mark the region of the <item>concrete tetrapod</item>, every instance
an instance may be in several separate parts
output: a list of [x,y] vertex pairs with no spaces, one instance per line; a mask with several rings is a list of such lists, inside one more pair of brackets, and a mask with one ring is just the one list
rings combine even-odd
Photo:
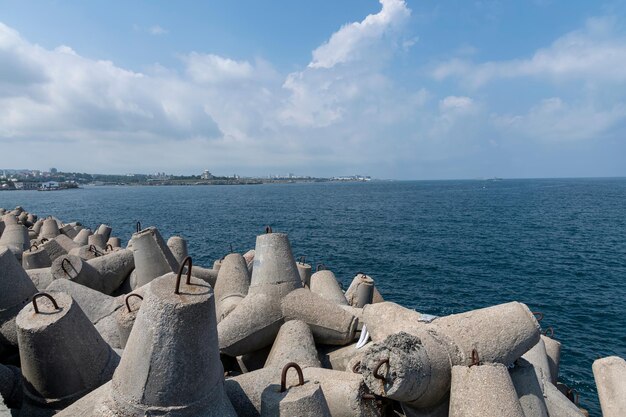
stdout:
[[23,252],[30,247],[30,240],[27,228],[20,224],[8,224],[0,237],[0,246],[5,246],[9,248],[17,258],[21,260]]
[[20,413],[21,416],[42,415],[53,415],[55,410],[62,409],[110,379],[120,358],[102,338],[77,304],[66,293],[39,293],[33,296],[33,301],[24,307],[16,319],[18,334],[20,356],[24,381],[25,404]]
[[95,288],[106,294],[111,294],[120,286],[129,275],[134,268],[134,255],[132,251],[127,249],[120,249],[102,256],[96,257],[86,262],[97,271],[100,276],[100,288]]
[[55,239],[48,240],[47,238],[44,238],[39,241],[43,243],[41,246],[48,254],[52,262],[59,257],[68,253]]
[[552,384],[546,381],[543,386],[544,388],[544,398],[549,417],[586,417],[577,406],[564,395]]
[[53,239],[60,234],[60,232],[57,221],[50,217],[43,221],[41,229],[39,233],[39,238]]
[[345,296],[349,304],[353,306],[363,308],[366,304],[372,304],[374,292],[374,280],[370,277],[362,273],[358,273],[354,278],[347,290]]
[[478,364],[474,366],[453,366],[450,399],[449,417],[525,417],[509,374],[507,367],[501,364]]
[[102,286],[102,279],[99,273],[90,265],[77,256],[67,254],[59,257],[54,260],[51,267],[51,272],[54,280],[63,279],[68,279],[77,283],[101,292]]
[[[299,416],[300,417],[329,417],[331,416],[326,399],[318,382],[306,383],[300,366],[294,362],[289,362],[282,368],[280,388],[270,385],[265,389],[261,397],[261,416],[266,417],[272,417],[276,416],[285,417]],[[289,387],[287,385],[287,372],[292,368],[296,370],[299,379],[297,385]]]
[[536,345],[522,355],[522,358],[532,364],[537,374],[538,381],[546,381],[550,382],[552,379],[550,369],[549,361],[546,350],[544,341],[540,338]]
[[17,347],[17,337],[15,323],[15,318],[23,307],[30,301],[30,297],[38,291],[27,274],[18,262],[13,254],[8,248],[0,246],[0,354],[5,349],[9,349]]
[[168,239],[167,244],[177,262],[180,263],[188,256],[188,252],[187,241],[183,238],[179,236],[173,236]]
[[537,374],[532,364],[521,357],[515,362],[515,366],[509,371],[511,379],[517,393],[520,404],[524,412],[525,417],[549,417],[544,398],[544,390],[543,385],[548,382],[537,379]]
[[241,301],[247,295],[250,284],[250,278],[245,260],[241,254],[233,253],[226,256],[219,271],[215,285],[216,310],[218,323],[233,310],[234,310]]
[[59,235],[53,239],[55,241],[63,248],[66,253],[69,253],[71,250],[76,248],[80,246],[75,242],[67,236],[60,234],[62,235]]
[[308,324],[317,343],[336,345],[345,345],[353,341],[356,329],[358,324],[358,320],[354,315],[340,307],[337,303],[324,298],[316,294],[305,288],[294,290],[282,299],[281,305],[283,314],[286,320],[301,320]]
[[182,266],[178,275],[171,273],[157,279],[145,290],[145,297],[128,340],[123,357],[110,385],[101,391],[100,399],[91,399],[96,405],[90,413],[76,414],[81,405],[74,410],[66,410],[63,415],[74,416],[110,416],[143,417],[147,414],[174,417],[207,417],[236,416],[235,412],[224,391],[224,376],[218,349],[213,291],[207,283],[188,274],[186,280],[181,282]]
[[178,270],[179,265],[174,256],[155,227],[149,227],[132,235],[132,249],[134,257],[136,282],[134,288],[141,287],[156,278],[168,273]]
[[280,303],[287,294],[296,289],[302,287],[287,235],[282,233],[272,233],[268,227],[268,233],[257,236],[253,271],[248,294],[231,313],[219,322],[218,329],[220,350],[230,356],[238,356],[261,349],[272,344],[283,322],[283,314]]
[[80,307],[88,318],[94,325],[104,340],[113,348],[121,348],[115,315],[116,310],[120,309],[124,305],[124,301],[123,297],[112,297],[82,285],[66,279],[59,279],[52,282],[46,289],[46,291],[57,291],[69,294]]
[[96,230],[96,234],[102,235],[104,239],[105,242],[109,240],[110,236],[111,236],[112,228],[111,226],[105,224],[101,224]]
[[330,301],[343,305],[348,305],[348,302],[333,272],[331,270],[319,270],[310,277],[310,291]]
[[558,379],[559,375],[560,361],[561,347],[561,343],[554,339],[545,335],[541,335],[541,338],[544,343],[546,352],[548,358],[549,370],[550,370],[551,382],[556,386]]
[[[320,384],[332,417],[369,417],[380,416],[380,405],[373,397],[365,385],[361,376],[357,374],[312,367],[303,367],[303,375],[305,384]],[[225,383],[226,391],[239,416],[243,417],[260,416],[263,411],[263,396],[265,391],[280,384],[281,368],[270,367],[272,368],[264,368],[227,379]],[[286,384],[293,385],[299,383],[295,373],[289,373],[286,379]]]
[[100,249],[104,249],[106,246],[106,241],[109,239],[105,239],[105,236],[97,233],[96,233],[89,236],[88,239],[87,243],[88,245],[92,245]]
[[25,270],[33,269],[46,268],[50,267],[53,264],[47,252],[43,248],[39,248],[36,244],[31,246],[29,250],[24,252],[22,255],[22,265]]
[[[500,305],[449,316],[437,318],[430,324],[419,323],[410,330],[410,334],[402,332],[391,335],[384,340],[376,343],[370,348],[364,357],[360,368],[366,382],[374,393],[418,407],[431,407],[439,403],[447,393],[450,385],[450,366],[455,365],[470,365],[473,350],[483,352],[481,358],[491,363],[511,364],[540,340],[539,326],[535,318],[524,304],[514,302]],[[382,360],[387,362],[385,375],[378,373]],[[370,305],[364,308],[365,315]]]
[[28,275],[35,286],[39,291],[45,290],[47,287],[54,279],[51,272],[51,267],[46,267],[48,268],[44,268],[30,269],[25,271]]
[[92,233],[90,229],[81,229],[73,239],[74,242],[81,246],[89,245],[88,244],[88,239],[89,237]]
[[611,356],[595,360],[592,366],[594,377],[598,392],[603,417],[617,417],[626,415],[626,360],[617,356]]
[[297,268],[302,282],[305,287],[309,288],[310,286],[310,281],[312,274],[312,269],[311,265],[304,262],[304,257],[302,257],[297,263]]
[[403,307],[398,304],[391,302],[379,302],[381,303],[370,304],[363,306],[362,321],[366,326],[372,340],[375,342],[381,341],[392,334],[403,331],[410,332],[416,328],[425,325],[425,322],[420,322],[422,315],[416,311]]
[[126,344],[134,323],[143,298],[144,297],[136,293],[132,293],[125,296],[125,307],[117,310],[116,319],[121,348],[124,349]]
[[293,320],[287,322],[282,325],[274,342],[265,363],[264,367],[269,367],[282,368],[289,363],[294,362],[305,367],[321,367],[312,333],[309,327],[305,322],[298,320]]

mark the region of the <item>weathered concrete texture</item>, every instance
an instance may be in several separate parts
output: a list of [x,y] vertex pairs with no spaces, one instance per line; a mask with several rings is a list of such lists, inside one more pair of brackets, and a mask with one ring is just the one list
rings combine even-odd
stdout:
[[449,413],[449,417],[525,417],[506,366],[499,364],[486,364],[469,367],[465,366],[453,366],[452,371],[452,378]]
[[[361,417],[380,416],[379,404],[373,399],[366,398],[369,392],[360,375],[312,367],[303,368],[304,379],[306,384],[314,384],[319,383],[326,399],[332,417]],[[262,411],[262,401],[265,390],[280,385],[281,368],[264,368],[259,370],[228,379],[225,384],[227,393],[239,416],[260,416]],[[287,387],[299,383],[295,372],[289,372],[287,376]]]
[[0,246],[4,246],[10,249],[14,256],[21,260],[22,253],[30,247],[30,240],[27,229],[22,224],[8,224],[0,237]]
[[49,300],[42,297],[38,299],[39,313],[35,313],[34,306],[31,302],[23,308],[16,320],[18,335],[20,356],[26,396],[25,400],[42,408],[59,409],[68,405],[110,379],[119,361],[119,357],[101,337],[75,301],[67,293],[51,293],[60,308],[56,309]]
[[55,280],[47,287],[46,291],[61,291],[71,295],[74,300],[80,307],[99,332],[104,340],[113,348],[121,348],[115,317],[115,311],[123,306],[124,301],[122,297],[114,298],[82,285],[66,279],[59,280]]
[[250,276],[251,276],[253,270],[253,266],[255,254],[255,251],[256,250],[252,249],[243,254],[243,256],[246,261],[247,266]]
[[526,305],[518,302],[512,302],[462,313],[437,318],[432,323],[455,342],[464,354],[467,366],[471,361],[471,352],[475,348],[479,354],[481,362],[492,362],[510,365],[536,344],[540,341],[540,329],[537,321]]
[[132,247],[134,258],[136,274],[136,288],[144,285],[156,278],[168,273],[178,270],[179,265],[174,256],[155,227],[150,227],[132,235],[132,240],[133,244]]
[[270,233],[257,236],[255,251],[254,265],[249,292],[251,294],[257,294],[261,293],[281,297],[293,290],[302,287],[302,283],[292,253],[290,244],[287,235],[282,233]]
[[46,268],[50,267],[53,264],[47,252],[42,248],[31,247],[29,250],[25,251],[22,255],[22,265],[25,270],[33,269]]
[[39,291],[45,290],[47,287],[54,279],[51,272],[51,270],[48,266],[48,268],[44,268],[32,269],[26,270],[26,272],[35,286]]
[[80,246],[67,236],[63,235],[59,235],[53,239],[55,241],[64,249],[67,254],[71,250]]
[[237,356],[261,349],[272,344],[283,322],[283,314],[277,300],[264,294],[248,294],[231,313],[220,321],[218,325],[219,345],[221,351],[230,356]]
[[48,240],[44,242],[41,246],[43,249],[47,251],[51,261],[54,261],[55,259],[68,253],[56,240],[52,239],[53,240]]
[[342,309],[346,311],[358,319],[357,330],[357,332],[361,331],[363,324],[362,320],[363,316],[363,309],[361,308],[351,306],[347,305],[339,305]]
[[222,266],[219,271],[215,285],[216,310],[218,322],[228,315],[241,301],[247,295],[250,284],[250,278],[245,260],[242,255],[236,253],[227,255],[224,259]]
[[333,272],[329,270],[320,270],[312,275],[310,279],[310,291],[324,298],[337,304],[348,305],[348,302]]
[[39,238],[53,239],[60,234],[58,224],[56,220],[52,218],[48,218],[43,221],[43,224],[39,233]]
[[352,366],[359,365],[362,358],[367,350],[371,345],[371,343],[365,345],[360,349],[356,349],[356,343],[353,343],[346,346],[326,345],[322,345],[318,346],[319,355],[324,368],[332,369],[338,371],[353,372]]
[[135,267],[134,260],[134,256],[132,251],[127,249],[120,249],[103,256],[97,257],[86,262],[97,271],[100,277],[100,288],[97,289],[106,294],[111,294],[121,285]]
[[560,364],[561,343],[554,339],[545,335],[541,335],[541,339],[544,343],[549,365],[550,375],[552,384],[556,385],[558,381]]
[[96,233],[94,233],[88,237],[87,245],[92,245],[98,248],[103,250],[106,246],[106,242],[107,240],[103,235]]
[[80,246],[71,250],[68,254],[72,255],[77,256],[84,260],[89,260],[103,255],[102,249],[99,249],[92,245],[83,245],[85,246]]
[[[551,383],[544,383],[544,398],[549,417],[584,417],[584,415],[579,408],[564,395]],[[623,416],[623,413],[617,415]]]
[[327,300],[305,288],[300,288],[290,293],[282,300],[281,307],[286,321],[289,320],[302,320],[308,324],[314,336],[316,343],[339,345],[344,345],[353,341],[358,321],[358,319],[348,312],[340,307],[335,302]]
[[318,358],[318,354],[312,333],[309,327],[305,322],[298,320],[293,320],[287,322],[282,325],[274,342],[268,357],[265,363],[265,367],[270,367],[283,368],[287,363],[294,362],[303,367],[322,367]]
[[112,228],[111,226],[105,224],[101,224],[96,230],[96,234],[102,235],[104,239],[105,242],[109,240],[110,236],[111,236]]
[[78,232],[72,225],[68,224],[67,224],[60,228],[60,233],[66,236],[71,239],[75,238]]
[[192,266],[192,273],[194,277],[199,278],[210,284],[214,289],[216,284],[218,274],[218,270],[205,268],[198,266]]
[[120,248],[121,246],[121,242],[120,238],[116,237],[109,237],[109,238],[107,241],[107,246],[109,246],[109,245],[113,248]]
[[188,250],[187,241],[183,238],[179,236],[173,236],[168,239],[167,244],[168,247],[179,264],[182,263],[185,258],[189,255]]
[[359,273],[354,278],[346,292],[345,296],[349,304],[353,306],[362,308],[367,304],[371,304],[373,300],[374,290],[374,280],[365,274]]
[[13,254],[8,248],[0,246],[0,351],[4,348],[15,348],[17,345],[17,337],[15,325],[15,318],[19,312],[29,301],[31,296],[37,292],[37,289],[27,274],[18,262]]
[[311,265],[303,262],[297,262],[297,268],[302,282],[305,287],[310,288],[310,282],[312,274],[312,270]]
[[118,309],[115,315],[121,348],[125,348],[126,344],[142,302],[142,299],[132,295],[125,297],[125,303],[126,305]]
[[594,361],[592,368],[597,387],[603,417],[611,417],[626,416],[626,361],[622,358],[615,356],[611,356]]
[[0,364],[0,398],[3,398],[7,407],[13,408],[17,408],[21,407],[23,396],[23,388],[21,372],[19,368],[12,366],[7,366]]
[[12,417],[12,414],[10,409],[6,406],[2,397],[0,395],[0,417]]
[[192,277],[190,286],[181,282],[181,294],[174,294],[176,274],[170,273],[154,281],[145,291],[143,301],[127,343],[121,363],[113,378],[110,391],[95,409],[94,415],[134,416],[139,417],[156,414],[172,416],[236,416],[235,412],[224,392],[224,381],[223,370],[219,357],[213,292],[210,286],[201,280]]
[[273,416],[288,417],[298,416],[301,417],[331,417],[331,415],[326,399],[319,383],[318,382],[306,383],[306,381],[303,385],[287,387],[284,392],[280,392],[280,386],[269,385],[263,392],[261,400],[261,416],[266,417],[275,417]]
[[511,379],[517,393],[520,404],[524,412],[525,417],[548,417],[548,413],[543,394],[544,390],[543,385],[549,382],[538,379],[533,365],[521,357],[515,362],[515,366],[509,371]]
[[391,335],[383,341],[375,343],[367,350],[363,356],[359,370],[363,377],[366,384],[375,394],[399,401],[408,403],[412,406],[422,408],[437,406],[448,394],[450,386],[451,365],[461,361],[461,357],[458,352],[448,351],[454,349],[454,345],[432,330],[418,332],[419,336],[402,332]]
[[376,342],[383,340],[391,334],[403,331],[410,332],[419,327],[425,326],[427,324],[419,322],[421,314],[413,310],[401,306],[392,302],[379,302],[381,303],[369,304],[363,307],[362,321],[366,326],[372,340]]
[[548,357],[546,351],[545,345],[543,339],[540,339],[532,348],[522,355],[522,358],[532,364],[536,372],[538,381],[550,381],[552,380],[550,371],[550,367]]
[[51,267],[51,271],[52,275],[55,280],[63,279],[67,279],[77,283],[101,292],[102,290],[102,279],[99,273],[89,264],[77,256],[67,254],[59,257],[54,260]]
[[73,239],[74,242],[81,246],[89,245],[88,244],[88,239],[91,234],[92,234],[91,230],[86,228],[79,231],[75,237]]

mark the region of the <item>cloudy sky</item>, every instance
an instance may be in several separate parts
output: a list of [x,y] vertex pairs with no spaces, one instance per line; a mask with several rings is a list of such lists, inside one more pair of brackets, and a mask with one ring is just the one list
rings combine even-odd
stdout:
[[263,175],[289,173],[324,176],[362,173],[379,178],[416,179],[502,177],[626,176],[626,2],[535,0],[438,1],[434,0],[320,0],[305,2],[289,0],[187,1],[0,1],[0,168],[58,168],[65,171],[116,173],[164,171],[189,174],[208,169],[217,174]]

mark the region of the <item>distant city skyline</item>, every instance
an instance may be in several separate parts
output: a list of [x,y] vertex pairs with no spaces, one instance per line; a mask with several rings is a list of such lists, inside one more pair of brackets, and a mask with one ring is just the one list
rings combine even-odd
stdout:
[[377,179],[444,179],[626,176],[626,2],[531,0],[524,2],[480,1],[348,0],[340,2],[243,1],[199,4],[191,1],[75,2],[0,0],[0,166],[10,169],[56,167],[63,171],[110,174],[167,172],[176,175],[201,175],[203,171],[258,177],[278,172],[316,177],[347,176],[359,172]]

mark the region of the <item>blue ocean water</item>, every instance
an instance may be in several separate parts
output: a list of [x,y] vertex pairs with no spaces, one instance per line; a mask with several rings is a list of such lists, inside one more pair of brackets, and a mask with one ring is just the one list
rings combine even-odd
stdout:
[[556,339],[563,343],[560,380],[580,392],[581,405],[598,417],[600,413],[590,364],[599,356],[618,355],[626,358],[626,179],[539,179],[535,180],[332,183],[233,186],[151,187],[97,187],[46,193],[30,191],[0,192],[0,207],[14,208],[17,204],[39,215],[54,215],[67,222],[76,220],[92,227],[104,222],[112,226],[115,234],[127,241],[139,219],[143,226],[156,225],[166,238],[174,234],[187,238],[195,264],[209,266],[232,249],[243,252],[254,247],[255,237],[269,224],[274,230],[288,233],[296,256],[305,255],[310,264],[324,263],[347,285],[358,270],[371,274],[384,297],[422,312],[443,315],[515,300],[527,303],[532,310],[544,312],[543,327],[553,326]]

